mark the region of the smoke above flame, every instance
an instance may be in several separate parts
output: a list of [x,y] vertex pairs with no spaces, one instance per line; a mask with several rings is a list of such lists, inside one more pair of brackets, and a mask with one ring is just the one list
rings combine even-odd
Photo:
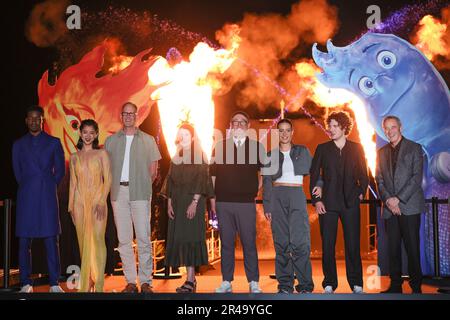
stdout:
[[[239,36],[242,40],[237,53],[242,63],[235,63],[227,72],[225,81],[230,87],[238,82],[242,85],[237,102],[240,107],[256,106],[262,110],[270,106],[278,105],[281,99],[279,90],[263,78],[266,77],[276,81],[293,94],[295,89],[289,80],[289,68],[285,62],[292,59],[292,55],[298,55],[299,51],[310,50],[310,45],[315,42],[324,42],[337,31],[338,24],[337,8],[328,4],[326,0],[315,1],[311,0],[303,0],[293,5],[289,14],[285,16],[278,14],[270,14],[258,15],[249,13],[245,15],[242,21],[238,23],[240,30]],[[227,24],[215,34],[217,39],[223,46],[229,42],[230,29],[236,26]],[[249,65],[255,68],[248,68]]]
[[450,6],[443,9],[441,13],[442,18],[439,19],[430,15],[427,15],[422,18],[418,24],[417,30],[411,37],[411,42],[416,45],[417,48],[422,51],[425,56],[439,69],[450,69]]
[[68,30],[66,26],[65,15],[66,10],[70,3],[70,0],[46,0],[45,2],[37,4],[33,9],[26,25],[26,37],[38,47],[46,47],[54,45]]

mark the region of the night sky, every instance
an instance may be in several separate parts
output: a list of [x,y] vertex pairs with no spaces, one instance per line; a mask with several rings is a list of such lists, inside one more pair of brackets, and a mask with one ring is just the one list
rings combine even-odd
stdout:
[[[3,59],[2,100],[3,108],[2,126],[4,130],[1,136],[2,154],[0,166],[3,170],[0,194],[0,199],[14,197],[16,187],[12,172],[11,161],[11,149],[13,141],[27,132],[24,122],[24,110],[30,105],[38,103],[37,90],[37,84],[44,71],[51,67],[53,62],[58,60],[58,51],[53,47],[39,48],[28,40],[25,36],[25,25],[33,6],[43,1],[18,1],[14,2],[14,9],[10,9],[4,16],[2,21],[7,31],[4,35],[2,49],[7,56]],[[156,1],[152,0],[138,1],[88,1],[71,1],[80,6],[81,10],[87,10],[92,12],[104,10],[108,6],[129,8],[134,11],[148,11],[162,19],[169,19],[187,30],[201,34],[215,43],[215,31],[220,29],[226,22],[238,22],[242,20],[244,13],[251,12],[259,14],[270,13],[289,14],[292,4],[299,2],[294,0],[282,0],[204,1],[172,0]],[[338,7],[340,26],[338,32],[333,38],[333,43],[340,46],[347,44],[366,30],[366,7],[372,4],[376,4],[380,6],[383,19],[391,13],[407,5],[418,1],[390,1],[386,0],[354,1],[330,1],[329,3]],[[129,54],[134,54],[153,45],[149,43],[145,46],[129,44]],[[265,115],[255,111],[252,117],[273,116],[273,114]],[[442,74],[448,83],[450,78],[448,72]],[[157,54],[165,55],[165,52],[156,51]]]

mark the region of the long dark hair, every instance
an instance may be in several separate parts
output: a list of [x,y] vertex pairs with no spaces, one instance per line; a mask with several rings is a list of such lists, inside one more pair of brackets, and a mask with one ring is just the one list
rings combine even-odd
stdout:
[[[82,150],[83,146],[83,141],[81,137],[81,133],[84,127],[89,126],[93,127],[94,129],[97,134],[99,133],[99,129],[98,125],[96,121],[92,119],[86,119],[82,121],[81,120],[80,129],[79,127],[80,132],[80,136],[76,146],[78,150]],[[97,138],[95,138],[92,144],[92,148],[95,149],[100,149],[99,144],[98,135]]]

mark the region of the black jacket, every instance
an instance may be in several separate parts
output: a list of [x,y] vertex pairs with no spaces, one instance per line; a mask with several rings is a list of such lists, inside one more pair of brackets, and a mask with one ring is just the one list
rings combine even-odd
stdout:
[[[310,173],[310,187],[312,202],[314,204],[319,201],[322,201],[328,211],[343,209],[343,206],[352,207],[359,204],[359,194],[365,195],[368,185],[368,177],[367,166],[362,145],[348,140],[343,148],[341,154],[338,147],[331,141],[318,145],[312,163]],[[322,186],[322,198],[315,197],[312,193],[314,186]]]

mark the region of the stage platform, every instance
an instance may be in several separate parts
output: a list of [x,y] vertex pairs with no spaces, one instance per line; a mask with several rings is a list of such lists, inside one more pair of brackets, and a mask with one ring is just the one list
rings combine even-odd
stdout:
[[[40,281],[35,285],[33,294],[20,294],[16,291],[12,293],[0,293],[0,299],[78,299],[137,300],[146,300],[150,299],[163,300],[171,299],[214,300],[247,300],[298,299],[341,300],[350,299],[354,300],[389,299],[450,299],[450,295],[439,294],[437,286],[426,284],[422,285],[423,295],[413,295],[406,280],[403,285],[404,295],[390,294],[379,294],[380,291],[386,289],[389,285],[389,278],[385,276],[379,277],[379,287],[370,268],[377,262],[368,260],[363,261],[364,286],[365,295],[353,295],[345,277],[345,263],[342,259],[337,261],[339,285],[334,295],[327,295],[321,294],[323,290],[321,284],[323,278],[320,260],[312,259],[314,287],[313,294],[301,294],[283,295],[277,294],[277,281],[269,276],[274,273],[274,260],[259,260],[260,274],[260,284],[263,294],[249,294],[242,260],[236,260],[235,280],[233,282],[233,294],[215,294],[213,290],[221,284],[220,261],[197,275],[197,294],[175,294],[175,289],[183,283],[184,277],[177,279],[153,279],[153,286],[154,294],[124,294],[120,293],[126,283],[123,275],[107,276],[105,280],[104,293],[78,293],[75,289],[69,290],[65,282],[60,285],[67,292],[64,294],[48,294],[49,286],[44,284],[39,285]],[[17,284],[14,289],[18,290]]]
[[49,300],[62,301],[72,301],[76,300],[85,301],[91,300],[96,301],[146,301],[150,300],[159,301],[170,301],[175,300],[203,302],[206,301],[245,301],[254,300],[267,302],[272,301],[345,301],[347,300],[356,301],[450,301],[450,294],[357,294],[347,293],[325,294],[288,294],[266,293],[257,294],[241,293],[229,293],[225,294],[207,293],[186,294],[166,293],[160,293],[146,294],[140,293],[136,294],[122,293],[81,293],[67,292],[62,294],[48,293],[42,293],[25,294],[24,293],[0,293],[0,300],[7,301],[15,300],[20,301],[26,300],[31,301],[45,301]]

